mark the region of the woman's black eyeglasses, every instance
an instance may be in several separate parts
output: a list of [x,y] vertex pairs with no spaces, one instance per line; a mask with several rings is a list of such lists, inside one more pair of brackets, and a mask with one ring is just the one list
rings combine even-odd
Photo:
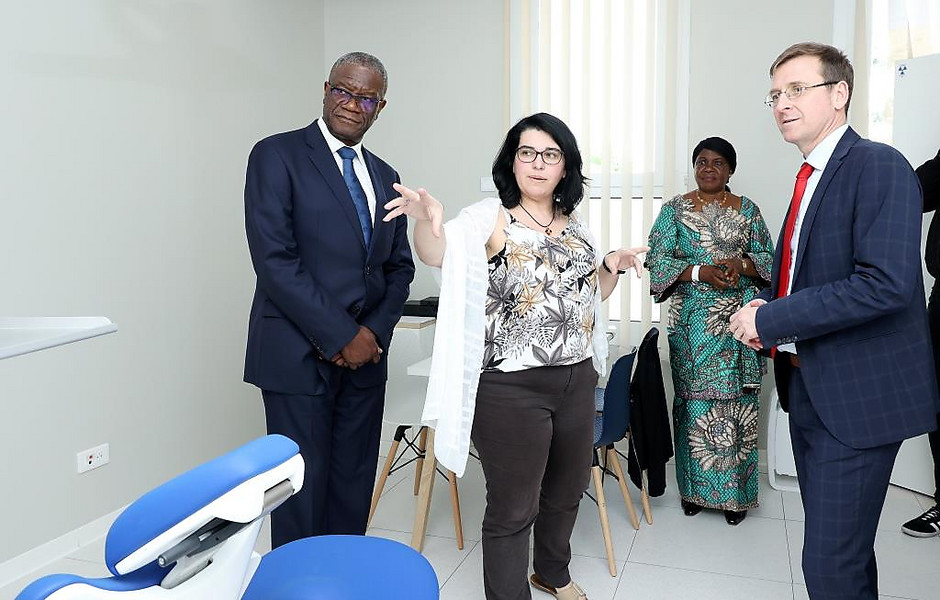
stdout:
[[548,148],[542,151],[537,151],[533,148],[528,146],[520,146],[516,152],[516,156],[521,162],[528,163],[534,162],[537,157],[541,155],[543,162],[547,165],[556,165],[560,163],[563,157],[562,150],[555,148]]

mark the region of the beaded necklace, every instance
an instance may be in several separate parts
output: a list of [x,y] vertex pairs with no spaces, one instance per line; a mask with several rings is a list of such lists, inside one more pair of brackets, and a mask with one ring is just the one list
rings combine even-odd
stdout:
[[[725,202],[726,202],[727,192],[728,191],[724,190],[721,195],[721,199],[719,201],[717,196],[712,200],[720,206],[724,206]],[[706,204],[705,200],[701,196],[697,188],[695,193],[700,205],[704,206]]]

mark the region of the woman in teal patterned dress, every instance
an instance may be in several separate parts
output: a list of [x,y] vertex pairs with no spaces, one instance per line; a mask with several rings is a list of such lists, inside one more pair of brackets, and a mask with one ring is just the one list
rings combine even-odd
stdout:
[[677,481],[685,515],[694,516],[704,507],[723,510],[728,523],[735,526],[745,518],[747,509],[758,507],[758,411],[761,378],[766,369],[764,358],[734,339],[728,329],[730,316],[769,283],[773,251],[770,235],[758,207],[749,198],[732,194],[727,184],[736,167],[736,154],[732,145],[722,138],[710,137],[697,144],[692,156],[697,189],[665,202],[650,234],[647,264],[651,279],[651,291],[657,303],[670,298],[667,328],[675,393],[673,412]]

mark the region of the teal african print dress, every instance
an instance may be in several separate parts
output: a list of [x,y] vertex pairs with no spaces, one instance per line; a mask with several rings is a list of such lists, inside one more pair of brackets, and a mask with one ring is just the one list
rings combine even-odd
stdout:
[[[757,205],[742,195],[740,211],[710,203],[696,211],[693,202],[678,195],[664,204],[650,234],[647,262],[655,302],[669,301],[667,329],[675,394],[673,410],[677,483],[682,499],[710,508],[739,511],[758,507],[758,414],[761,377],[766,371],[765,359],[734,339],[729,330],[729,318],[739,307],[753,299],[759,289],[769,284],[773,253],[771,238]],[[717,260],[744,256],[752,260],[760,279],[741,276],[736,288],[720,290],[705,282],[679,281],[679,277],[690,265],[714,265]]]

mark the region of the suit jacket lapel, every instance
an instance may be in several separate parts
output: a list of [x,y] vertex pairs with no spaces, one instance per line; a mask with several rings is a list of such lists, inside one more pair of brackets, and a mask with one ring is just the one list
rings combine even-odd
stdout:
[[332,191],[333,196],[357,233],[360,243],[365,246],[361,228],[353,201],[343,178],[316,121],[306,128],[306,141],[310,150],[309,156],[312,162]]
[[801,225],[797,255],[793,275],[794,282],[800,269],[814,221],[820,205],[823,200],[829,185],[832,181],[836,173],[841,167],[851,147],[860,139],[858,134],[849,127],[838,143],[829,160],[814,191]]

